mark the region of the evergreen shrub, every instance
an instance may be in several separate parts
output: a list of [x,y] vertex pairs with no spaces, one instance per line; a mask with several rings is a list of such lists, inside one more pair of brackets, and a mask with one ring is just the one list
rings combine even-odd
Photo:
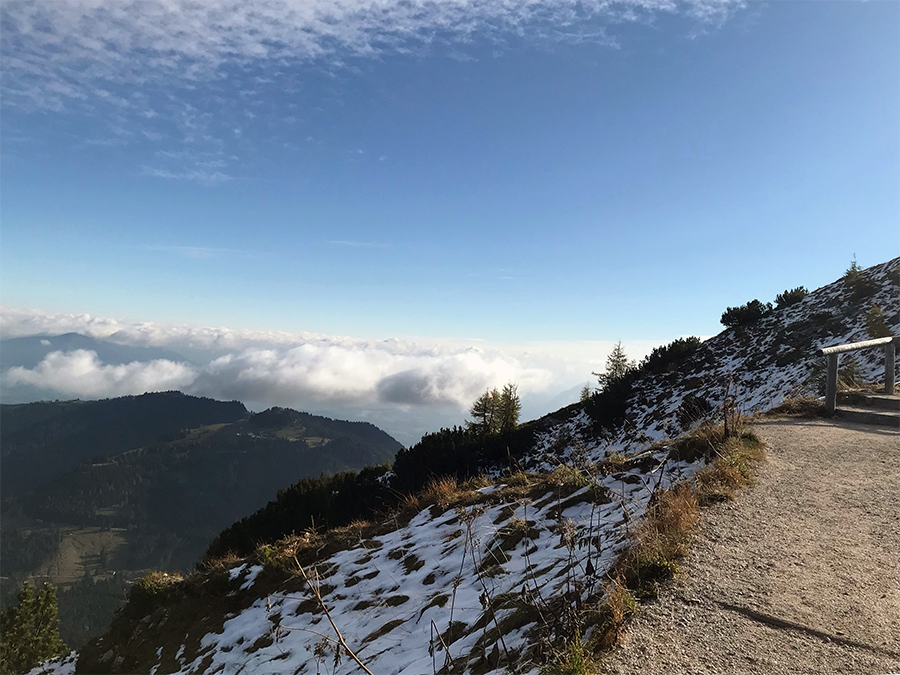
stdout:
[[808,290],[803,286],[799,286],[795,288],[787,290],[777,295],[775,301],[775,308],[780,309],[795,304],[803,300],[808,294]]
[[735,307],[728,307],[722,315],[720,320],[723,325],[730,328],[740,326],[748,325],[754,323],[771,311],[773,307],[771,303],[764,303],[756,299],[742,305]]

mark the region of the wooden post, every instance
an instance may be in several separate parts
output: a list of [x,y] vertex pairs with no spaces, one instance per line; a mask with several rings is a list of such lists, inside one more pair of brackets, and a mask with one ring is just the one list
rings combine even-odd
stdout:
[[894,394],[895,378],[895,342],[893,341],[884,345],[885,361],[885,394]]
[[838,366],[839,353],[827,354],[827,370],[826,393],[825,399],[826,409],[827,413],[834,413],[836,405]]

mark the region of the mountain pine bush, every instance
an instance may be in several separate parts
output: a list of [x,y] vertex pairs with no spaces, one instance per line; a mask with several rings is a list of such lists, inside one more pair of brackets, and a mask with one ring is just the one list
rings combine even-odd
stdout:
[[845,289],[852,300],[859,300],[872,292],[872,287],[870,282],[866,277],[863,270],[858,264],[854,256],[849,268],[845,272],[843,278]]
[[808,294],[808,290],[803,286],[799,286],[795,288],[787,290],[777,295],[775,301],[775,306],[777,310],[797,303],[803,300]]
[[728,307],[721,317],[720,322],[728,328],[752,324],[770,312],[773,308],[772,303],[764,303],[756,299],[742,305],[735,307]]
[[866,329],[869,337],[873,339],[891,336],[893,334],[890,328],[886,323],[884,311],[877,305],[873,304],[865,314]]

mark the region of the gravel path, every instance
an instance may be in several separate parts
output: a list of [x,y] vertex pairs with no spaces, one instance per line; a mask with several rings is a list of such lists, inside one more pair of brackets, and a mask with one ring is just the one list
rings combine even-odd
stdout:
[[801,673],[900,673],[900,432],[836,421],[794,419],[769,421],[755,425],[755,430],[768,446],[768,461],[760,466],[758,485],[743,492],[736,502],[719,504],[703,511],[701,527],[680,575],[656,603],[646,606],[630,627],[623,646],[603,660],[600,672],[614,674],[653,672],[668,675],[722,673],[796,674]]

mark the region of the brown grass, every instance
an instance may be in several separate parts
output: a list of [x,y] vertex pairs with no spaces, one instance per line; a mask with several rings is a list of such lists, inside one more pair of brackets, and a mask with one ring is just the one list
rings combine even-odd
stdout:
[[753,463],[764,460],[765,456],[762,444],[753,432],[745,432],[741,437],[730,439],[717,452],[715,460],[696,474],[695,483],[698,499],[702,505],[724,500],[734,500],[737,490],[751,485],[754,480]]
[[429,506],[435,505],[444,511],[453,506],[464,506],[477,502],[480,495],[476,490],[480,487],[484,487],[485,478],[476,478],[461,484],[454,476],[443,476],[430,479],[428,483],[420,492],[406,496],[401,507],[401,511],[418,511]]
[[599,611],[600,619],[597,634],[598,647],[609,649],[617,643],[623,623],[636,609],[635,598],[643,600],[656,598],[660,586],[677,572],[677,563],[687,554],[693,531],[699,519],[699,507],[723,499],[733,499],[737,490],[751,484],[754,478],[753,464],[764,458],[763,446],[757,437],[741,423],[727,439],[722,425],[706,424],[673,445],[672,455],[697,459],[701,457],[711,458],[711,462],[697,473],[693,481],[679,484],[670,489],[659,491],[640,525],[635,529],[633,546],[625,552],[611,571],[611,580],[606,587],[606,597]]
[[816,397],[808,396],[786,397],[782,404],[764,413],[762,417],[791,416],[797,416],[807,418],[822,417],[827,415],[827,413],[824,402]]

